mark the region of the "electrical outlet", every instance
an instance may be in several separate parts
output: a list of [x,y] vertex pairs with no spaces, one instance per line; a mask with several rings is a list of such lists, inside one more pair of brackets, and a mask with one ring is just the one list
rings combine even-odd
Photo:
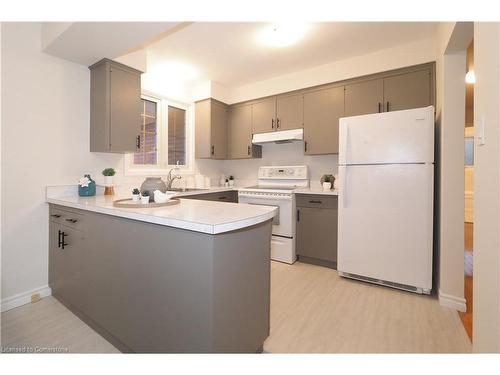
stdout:
[[31,303],[35,303],[41,300],[40,294],[38,293],[31,295]]

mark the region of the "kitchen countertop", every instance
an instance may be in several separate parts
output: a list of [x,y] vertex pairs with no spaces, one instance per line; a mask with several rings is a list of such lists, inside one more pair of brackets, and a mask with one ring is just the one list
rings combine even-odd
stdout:
[[[119,208],[113,206],[113,200],[128,198],[127,194],[117,194],[113,196],[98,195],[91,197],[78,197],[76,186],[48,186],[46,202],[53,204],[115,216],[204,233],[215,234],[227,232],[251,226],[271,219],[277,209],[273,207],[199,200],[181,199],[181,203],[177,205],[158,208]],[[237,188],[213,188],[201,190],[179,193],[177,197],[215,192],[237,190]]]
[[320,195],[337,196],[339,193],[338,189],[334,189],[325,191],[320,187],[309,187],[305,188],[300,188],[294,191],[295,194],[311,194]]

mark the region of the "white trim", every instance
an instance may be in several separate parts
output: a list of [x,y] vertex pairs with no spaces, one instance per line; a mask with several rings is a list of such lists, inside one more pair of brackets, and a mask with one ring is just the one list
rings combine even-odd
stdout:
[[457,310],[457,311],[464,312],[466,311],[466,302],[465,298],[461,297],[459,297],[444,293],[440,291],[439,292],[439,301],[440,305],[446,307]]
[[26,304],[31,303],[31,296],[38,293],[42,299],[51,295],[51,288],[48,285],[40,287],[21,293],[17,294],[7,298],[1,300],[1,313]]
[[183,175],[194,174],[194,104],[185,103],[175,100],[147,91],[143,90],[140,97],[157,102],[159,125],[157,129],[158,145],[158,164],[155,166],[137,166],[133,164],[133,153],[125,154],[124,161],[124,176],[162,176],[167,174],[175,165],[167,165],[168,157],[168,106],[172,106],[186,110],[186,165],[179,167],[177,174]]

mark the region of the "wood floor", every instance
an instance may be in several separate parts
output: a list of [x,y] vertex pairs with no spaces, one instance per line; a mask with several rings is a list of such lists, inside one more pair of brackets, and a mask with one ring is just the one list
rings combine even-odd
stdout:
[[[430,353],[471,352],[471,344],[456,312],[440,306],[435,297],[422,296],[383,287],[340,278],[335,270],[297,262],[292,266],[272,261],[271,282],[271,333],[264,345],[264,351],[270,353],[394,353],[425,352]],[[66,348],[70,352],[117,352],[114,348],[53,298],[49,297],[37,303],[24,306],[2,313],[2,344],[3,348],[29,346]]]
[[464,284],[464,296],[466,300],[466,312],[460,312],[459,315],[470,339],[472,341],[473,327],[473,266],[472,268],[473,260],[473,223],[467,223],[466,221],[464,231],[465,237],[464,241],[465,245],[464,264],[465,275]]

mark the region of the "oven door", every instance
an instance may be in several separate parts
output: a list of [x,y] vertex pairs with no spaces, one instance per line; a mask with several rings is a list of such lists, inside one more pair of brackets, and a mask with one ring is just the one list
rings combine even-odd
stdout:
[[292,197],[282,197],[278,198],[274,197],[268,197],[261,195],[256,197],[249,194],[239,193],[238,202],[247,204],[271,206],[277,208],[277,213],[273,219],[272,234],[292,238],[293,236],[293,202]]

